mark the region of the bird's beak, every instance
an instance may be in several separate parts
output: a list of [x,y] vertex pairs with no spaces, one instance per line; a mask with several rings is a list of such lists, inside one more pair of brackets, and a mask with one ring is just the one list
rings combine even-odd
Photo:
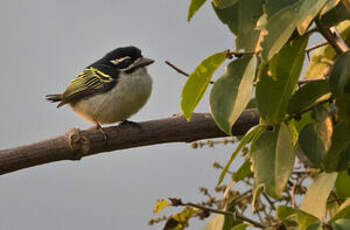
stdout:
[[134,68],[144,67],[149,65],[155,62],[154,61],[154,60],[149,58],[141,57],[142,58],[138,58],[132,65],[133,69]]

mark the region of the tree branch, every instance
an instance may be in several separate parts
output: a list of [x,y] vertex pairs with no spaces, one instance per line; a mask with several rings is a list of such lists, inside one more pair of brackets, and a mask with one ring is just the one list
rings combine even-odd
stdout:
[[[122,149],[174,142],[191,142],[196,140],[221,137],[228,136],[216,126],[216,125],[210,114],[204,113],[193,114],[190,122],[186,122],[185,118],[181,115],[177,115],[170,118],[149,121],[138,123],[140,126],[122,125],[103,128],[108,137],[108,142],[106,145],[104,137],[99,130],[86,130],[72,129],[67,134],[33,144],[2,150],[0,150],[0,174],[3,174],[30,167],[51,162],[63,160],[79,160],[83,157],[100,153]],[[259,123],[259,118],[258,113],[254,108],[243,112],[232,129],[233,135],[243,135],[253,126]]]
[[319,18],[315,19],[316,27],[317,25],[318,30],[321,34],[335,50],[338,55],[339,55],[349,50],[349,49],[346,44],[340,36],[339,34],[332,32],[330,28],[329,28],[324,25],[323,24]]

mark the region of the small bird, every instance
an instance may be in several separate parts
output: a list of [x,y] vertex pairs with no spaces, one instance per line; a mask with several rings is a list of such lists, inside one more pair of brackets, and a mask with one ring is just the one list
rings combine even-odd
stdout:
[[133,46],[116,48],[97,61],[87,67],[74,79],[62,94],[54,94],[46,95],[46,99],[51,102],[59,102],[57,108],[67,104],[78,114],[95,125],[104,135],[106,139],[107,137],[100,124],[108,124],[115,123],[119,121],[127,121],[128,118],[144,106],[150,96],[152,89],[152,80],[145,67],[155,62],[154,60],[143,57],[140,49]]

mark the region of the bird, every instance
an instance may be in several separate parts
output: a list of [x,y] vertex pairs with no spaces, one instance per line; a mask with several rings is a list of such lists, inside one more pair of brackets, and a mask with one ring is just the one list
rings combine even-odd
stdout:
[[79,115],[83,118],[92,123],[100,130],[106,139],[108,138],[101,125],[119,122],[134,123],[126,120],[131,116],[140,110],[146,103],[151,95],[152,87],[152,78],[148,73],[146,67],[154,63],[154,60],[143,56],[140,49],[134,46],[127,46],[114,49],[95,62],[83,69],[70,83],[63,93],[57,94],[49,94],[45,96],[48,101],[54,103],[58,103],[57,108],[68,105]]

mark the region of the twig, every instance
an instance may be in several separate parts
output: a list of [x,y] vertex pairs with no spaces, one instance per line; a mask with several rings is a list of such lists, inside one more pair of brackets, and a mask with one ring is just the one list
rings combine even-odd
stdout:
[[[217,162],[215,162],[211,165],[215,168],[218,169],[224,169],[224,167]],[[230,176],[234,175],[234,172],[233,172],[229,170],[227,170],[226,173],[232,175]]]
[[[108,137],[107,145],[103,135],[99,130],[80,130],[76,129],[64,135],[32,144],[8,149],[0,150],[0,174],[3,174],[30,167],[51,162],[63,160],[77,160],[87,156],[105,152],[136,147],[175,142],[191,142],[197,140],[228,136],[218,128],[209,113],[198,113],[192,115],[191,121],[187,122],[185,118],[181,115],[175,116],[168,118],[141,122],[136,126],[121,125],[103,128]],[[232,128],[233,135],[243,135],[252,127],[259,123],[258,111],[254,109],[250,109],[243,112],[238,120]]]
[[[256,213],[260,222],[263,222],[263,219],[259,211],[257,212]],[[267,211],[265,209],[262,210]],[[267,214],[266,212],[265,215]]]
[[276,210],[275,205],[274,207],[274,202],[272,202],[270,198],[264,193],[262,193],[265,199],[266,199],[270,206],[272,210]]
[[168,61],[165,61],[165,64],[169,65],[169,66],[179,73],[187,77],[189,76],[189,74],[177,67],[173,64]]
[[297,84],[299,85],[297,86],[300,86],[304,84],[317,81],[326,79],[326,77],[324,76],[321,77],[308,79],[300,80],[299,80]]
[[296,207],[295,200],[295,192],[298,181],[299,180],[296,180],[293,185],[291,191],[291,202],[292,208],[295,208]]
[[[168,65],[176,71],[184,76],[189,77],[190,74],[189,74],[186,72],[175,66],[175,65],[168,61],[164,61],[166,62],[164,63]],[[210,84],[214,84],[215,83],[214,81],[210,81]]]
[[252,195],[252,190],[249,190],[245,191],[246,192],[239,194],[241,195],[238,195],[233,199],[231,203],[235,203],[236,204],[251,197]]
[[231,216],[235,218],[241,219],[241,220],[251,224],[255,226],[256,227],[263,229],[267,227],[266,226],[242,215],[241,215],[238,213],[227,211],[207,207],[197,204],[191,202],[183,203],[181,199],[174,198],[170,198],[168,199],[172,202],[172,206],[187,206],[196,208],[206,211],[223,215]]
[[310,60],[310,52],[321,47],[325,46],[329,44],[326,40],[325,42],[320,43],[313,46],[309,47],[304,50],[306,53],[309,60]]
[[233,144],[237,142],[237,140],[233,137],[231,138],[225,138],[218,140],[212,140],[202,141],[198,141],[191,143],[191,147],[193,148],[197,148],[199,147],[201,148],[205,146],[214,147],[214,145],[222,144],[224,145],[228,145],[226,144],[231,143]]
[[329,43],[335,50],[338,55],[343,53],[349,50],[349,48],[348,47],[339,34],[337,34],[331,31],[327,26],[323,25],[319,18],[316,18],[315,21],[317,27],[319,31],[322,35]]

